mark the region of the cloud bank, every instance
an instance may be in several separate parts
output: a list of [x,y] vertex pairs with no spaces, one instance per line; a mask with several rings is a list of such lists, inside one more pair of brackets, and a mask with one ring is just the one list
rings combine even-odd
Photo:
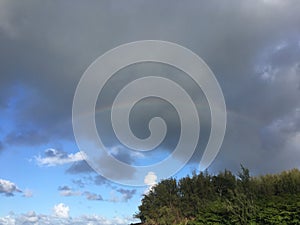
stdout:
[[[300,4],[297,0],[285,1],[248,0],[244,1],[192,1],[188,3],[168,1],[136,1],[126,2],[112,1],[105,3],[101,1],[88,4],[70,1],[50,3],[46,6],[34,0],[26,4],[20,1],[2,0],[1,4],[0,21],[1,74],[0,81],[0,107],[7,118],[11,120],[13,128],[3,132],[0,147],[1,151],[9,150],[7,146],[34,146],[55,141],[74,141],[71,122],[71,112],[73,96],[78,82],[84,71],[93,60],[108,50],[126,42],[147,39],[156,39],[170,41],[186,46],[204,59],[216,76],[224,93],[228,112],[228,126],[224,144],[218,157],[210,169],[217,170],[224,168],[237,169],[241,162],[258,173],[273,172],[298,166],[299,153],[289,141],[298,139],[300,130],[296,114],[300,107],[299,99],[300,19]],[[107,87],[104,91],[104,101],[100,99],[96,109],[99,122],[99,132],[105,140],[105,144],[110,148],[121,145],[113,135],[111,125],[101,119],[107,118],[109,103],[120,87],[141,74],[159,72],[175,79],[189,89],[190,96],[196,100],[200,113],[208,115],[201,91],[195,88],[193,84],[184,78],[184,74],[176,73],[170,69],[161,67],[142,66],[135,68],[128,68],[121,77],[116,76],[111,82],[115,88]],[[170,152],[176,144],[179,131],[178,117],[167,104],[152,99],[133,109],[137,123],[131,123],[135,133],[142,138],[148,135],[147,122],[149,117],[154,114],[168,115],[168,135],[158,155],[152,153],[144,157],[161,160],[160,156]],[[209,117],[204,116],[201,143],[190,163],[196,162],[201,155],[209,133]],[[68,162],[79,162],[79,155],[74,155],[64,159],[58,156],[38,159],[42,165],[62,164]],[[131,176],[134,171],[114,171],[111,165],[102,164],[116,176]],[[290,119],[295,124],[293,128],[277,133],[275,126],[277,124],[284,128]],[[133,164],[132,158],[115,153],[122,160]],[[282,134],[279,139],[271,138]],[[69,172],[78,171],[72,167]]]

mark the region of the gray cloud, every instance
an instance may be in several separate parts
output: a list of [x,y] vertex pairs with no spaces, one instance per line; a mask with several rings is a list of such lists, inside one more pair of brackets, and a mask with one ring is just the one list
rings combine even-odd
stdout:
[[101,195],[99,194],[97,194],[86,191],[86,192],[83,193],[86,197],[87,200],[98,201],[103,201],[103,199]]
[[80,188],[84,188],[85,186],[85,181],[84,183],[82,179],[74,179],[73,178],[72,183],[76,185]]
[[122,194],[122,200],[126,202],[132,198],[136,193],[136,190],[135,189],[131,190],[120,188],[121,189],[117,189],[116,191]]
[[4,147],[3,143],[0,141],[0,154],[1,152],[2,150],[3,152]]
[[[114,1],[85,4],[78,1],[52,2],[45,5],[33,0],[29,2],[13,1],[4,0],[0,4],[0,57],[1,61],[0,74],[0,108],[12,111],[11,116],[15,127],[11,132],[5,133],[4,144],[17,145],[34,145],[57,140],[73,140],[71,121],[71,111],[73,95],[77,84],[83,72],[94,59],[113,47],[126,42],[144,39],[159,39],[176,42],[191,49],[205,60],[214,72],[223,90],[229,112],[227,132],[223,148],[211,169],[228,168],[236,168],[240,162],[251,168],[256,168],[257,172],[275,170],[299,165],[296,161],[291,165],[290,160],[293,156],[292,146],[288,144],[288,140],[293,139],[300,133],[298,124],[291,128],[286,127],[288,123],[297,124],[299,118],[293,115],[299,108],[299,70],[300,4],[297,0],[285,1],[269,1],[257,0],[235,1],[231,0],[221,1],[214,0],[205,2],[201,1],[180,2],[168,1],[138,1],[124,2]],[[163,105],[165,109],[158,112],[169,117],[169,136],[163,144],[164,150],[170,152],[176,141],[179,127],[174,113],[170,117],[168,105]],[[148,118],[157,112],[147,114],[142,105],[133,110],[138,114],[135,118],[142,123],[132,123],[135,133],[143,137],[147,136],[146,123]],[[104,162],[99,162],[116,177],[130,177],[135,171],[121,171]],[[112,137],[107,124],[103,123],[104,137],[109,147],[120,146]],[[88,172],[88,167],[81,162],[77,162],[68,169],[69,173]],[[114,155],[125,162],[136,163],[136,159],[123,152]],[[204,138],[195,157],[200,157],[209,130],[203,129]],[[191,96],[200,96],[199,91],[182,79],[183,83],[190,88]],[[120,80],[115,83],[121,85],[130,79],[130,75],[125,73],[124,80]],[[151,109],[158,109],[162,102],[153,102]],[[116,89],[108,87],[107,95],[114,94]],[[280,132],[274,131],[277,123],[280,127]],[[147,68],[135,72],[147,73]],[[273,155],[272,160],[261,160]],[[280,157],[289,151],[289,157]],[[204,123],[209,118],[204,117]]]
[[67,197],[72,196],[78,196],[82,195],[82,193],[78,191],[74,191],[71,187],[67,186],[59,186],[58,189],[60,195],[63,196]]
[[76,162],[71,165],[66,171],[66,173],[73,174],[87,173],[91,173],[95,172],[89,165],[85,160],[81,160],[81,161]]
[[[73,183],[77,185],[81,188],[85,187],[88,183],[90,185],[92,184],[100,186],[104,185],[116,191],[117,193],[121,194],[121,198],[120,199],[118,198],[106,200],[104,201],[119,201],[126,202],[129,200],[136,194],[137,190],[135,189],[129,189],[121,188],[118,186],[116,186],[111,182],[104,177],[100,175],[97,175],[93,177],[92,176],[83,178],[84,179],[73,180]],[[87,191],[82,193],[85,195],[87,199],[92,200],[104,200],[101,195],[98,195]],[[67,186],[63,186],[59,188],[70,190],[71,189]],[[92,199],[92,198],[96,198],[97,199]]]
[[55,157],[60,158],[67,158],[67,156],[68,156],[66,152],[60,150],[52,149],[46,149],[44,152],[45,157],[50,157],[50,158],[52,157],[57,158]]
[[109,181],[104,177],[100,175],[97,175],[96,177],[95,175],[94,182],[96,185],[103,185],[108,183]]
[[[167,154],[175,148],[180,136],[180,121],[179,116],[174,107],[169,103],[159,98],[151,97],[141,100],[132,108],[129,120],[133,134],[140,138],[147,138],[150,134],[148,127],[149,120],[155,117],[162,117],[167,124],[168,130],[166,137],[158,148],[149,152],[144,152],[130,151],[126,148],[122,147],[122,145],[117,139],[111,124],[110,117],[110,112],[105,109],[110,108],[116,96],[122,87],[123,87],[129,82],[137,78],[136,74],[141,74],[145,76],[159,75],[172,80],[178,83],[188,92],[195,103],[199,113],[201,124],[201,136],[198,151],[195,156],[201,156],[203,148],[207,142],[210,130],[210,112],[208,108],[208,103],[203,93],[193,80],[178,70],[163,64],[146,63],[139,65],[129,66],[115,74],[107,83],[101,93],[101,98],[99,98],[96,110],[98,111],[96,118],[99,134],[103,139],[104,144],[109,148],[112,155],[119,160],[132,165],[140,165],[145,166],[150,161],[144,160],[151,158],[157,160],[150,163],[155,163],[164,159],[165,155],[161,155],[161,151],[167,151]],[[110,87],[114,87],[113,91]]]
[[86,196],[84,197],[88,200],[95,201],[103,201],[102,195],[94,193],[87,191],[82,192],[73,190],[71,187],[67,186],[60,186],[59,185],[58,190],[61,196],[69,197],[70,196]]
[[79,187],[79,188],[83,188],[90,185],[95,185],[100,186],[105,185],[111,188],[113,188],[113,186],[111,182],[102,176],[101,175],[97,175],[93,176],[93,174],[91,175],[81,177],[83,178],[76,179],[72,179],[72,183]]
[[[300,50],[299,45],[295,45],[295,40],[291,42],[287,41],[286,45],[279,48],[278,45],[274,45],[269,50],[264,53],[264,59],[258,65],[263,65],[268,68],[264,70],[258,70],[249,76],[248,83],[237,98],[238,108],[234,107],[229,113],[229,121],[227,131],[227,136],[224,143],[223,150],[227,156],[221,154],[219,159],[226,163],[222,165],[229,167],[234,164],[237,168],[238,161],[243,162],[249,167],[257,173],[275,172],[300,166],[294,159],[299,159],[299,154],[288,144],[291,140],[298,136],[300,131],[299,122],[299,115],[300,102],[298,97],[299,93],[299,85],[300,81],[299,76],[300,72],[299,68]],[[282,62],[275,62],[274,58],[281,54],[285,55]],[[293,51],[287,50],[293,48]]]
[[22,192],[17,186],[17,185],[10,181],[2,179],[0,179],[0,194],[2,194],[8,197],[14,196],[14,194],[20,192],[18,193]]
[[67,186],[59,186],[58,189],[60,191],[67,191],[71,190],[71,188]]
[[[105,199],[101,196],[103,195],[98,194],[88,191],[80,192],[82,191],[77,191],[70,187],[65,185],[66,186],[60,186],[59,185],[58,190],[61,196],[67,197],[74,196],[83,196],[88,200],[95,201],[99,201],[120,202],[126,202],[129,200],[136,194],[137,190],[135,189],[129,189],[119,188],[116,186],[111,185],[111,183],[107,180],[99,175],[94,178],[94,184],[99,185],[105,185],[110,186],[111,190],[115,190],[117,193],[121,194],[121,197],[115,196],[111,199]],[[86,186],[86,181],[80,180],[75,181],[77,182],[73,182],[78,185],[82,188]]]
[[25,145],[34,146],[32,145],[37,145],[45,143],[48,143],[49,139],[48,138],[45,134],[40,133],[40,131],[32,130],[25,130],[20,132],[16,131],[10,132],[6,137],[4,141],[8,144],[19,145],[23,146]]
[[71,187],[67,186],[60,186],[59,185],[58,190],[61,196],[69,197],[72,196],[84,196],[87,200],[96,201],[103,201],[102,195],[94,193],[87,191],[82,192],[73,190]]

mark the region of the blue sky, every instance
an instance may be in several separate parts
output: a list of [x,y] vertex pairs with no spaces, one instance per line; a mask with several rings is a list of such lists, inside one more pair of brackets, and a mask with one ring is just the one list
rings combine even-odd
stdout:
[[[173,42],[189,48],[203,59],[214,73],[224,94],[227,110],[227,128],[223,144],[218,155],[208,169],[212,174],[226,168],[237,172],[241,163],[252,171],[253,175],[272,173],[294,168],[300,168],[300,55],[300,3],[296,0],[261,0],[161,1],[157,0],[151,1],[92,1],[67,0],[61,1],[37,1],[0,0],[0,218],[0,224],[61,224],[128,224],[134,221],[132,215],[137,211],[143,194],[154,184],[164,177],[159,172],[149,171],[146,177],[139,177],[145,184],[141,187],[127,186],[110,181],[93,171],[85,161],[75,140],[72,125],[72,104],[76,88],[84,72],[93,61],[110,49],[129,42],[141,40],[161,40]],[[168,128],[166,137],[159,147],[149,152],[132,151],[120,143],[113,131],[110,116],[112,102],[122,87],[141,76],[160,75],[179,83],[194,101],[200,118],[201,129],[198,146],[186,166],[173,176],[179,178],[197,169],[210,134],[211,119],[209,106],[202,90],[183,72],[165,65],[152,63],[142,63],[124,68],[114,75],[103,89],[98,99],[95,118],[99,135],[103,138],[109,154],[132,167],[150,165],[161,161],[172,153],[180,135],[180,123],[178,114],[169,103],[157,98],[142,99],[132,110],[129,123],[135,135],[141,139],[149,136],[148,122],[152,117],[160,116],[165,120]],[[100,164],[113,178],[132,180],[136,170],[120,170],[102,160]],[[174,160],[174,165],[182,163],[185,151]],[[123,102],[119,108],[127,107],[127,102]]]

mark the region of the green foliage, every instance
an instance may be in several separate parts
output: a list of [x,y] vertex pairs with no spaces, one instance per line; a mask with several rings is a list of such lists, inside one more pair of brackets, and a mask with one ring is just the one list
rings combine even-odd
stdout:
[[139,210],[135,217],[140,219],[146,225],[172,225],[176,224],[183,225],[229,225],[233,224],[242,225],[257,225],[262,224],[269,225],[300,224],[300,172],[297,168],[290,171],[285,171],[279,174],[251,177],[249,170],[241,165],[241,171],[236,176],[227,170],[214,176],[210,175],[206,172],[202,172],[198,174],[193,173],[192,177],[187,176],[177,181],[173,178],[162,181],[143,197]]

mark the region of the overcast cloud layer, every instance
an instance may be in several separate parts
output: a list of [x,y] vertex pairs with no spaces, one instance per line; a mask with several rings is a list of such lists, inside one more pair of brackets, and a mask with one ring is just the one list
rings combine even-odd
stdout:
[[[228,112],[228,126],[223,147],[211,169],[216,170],[225,168],[236,169],[241,162],[257,173],[273,172],[299,166],[300,153],[299,149],[300,139],[300,14],[300,2],[296,0],[284,1],[279,0],[217,1],[195,1],[183,2],[175,1],[91,1],[87,2],[77,1],[22,1],[0,0],[0,108],[6,118],[13,119],[14,128],[7,131],[5,122],[0,125],[1,138],[0,143],[0,151],[9,151],[12,146],[33,146],[46,143],[56,143],[60,140],[73,140],[71,121],[71,110],[73,97],[76,86],[84,71],[91,62],[106,51],[123,43],[146,39],[157,39],[175,42],[189,48],[205,60],[215,74],[224,93]],[[178,134],[176,122],[168,131],[172,134]],[[120,157],[122,161],[133,162],[128,154]],[[164,147],[168,150],[173,143],[171,139]],[[137,108],[137,112],[143,115],[143,109]],[[69,169],[70,173],[74,172],[74,167]]]

